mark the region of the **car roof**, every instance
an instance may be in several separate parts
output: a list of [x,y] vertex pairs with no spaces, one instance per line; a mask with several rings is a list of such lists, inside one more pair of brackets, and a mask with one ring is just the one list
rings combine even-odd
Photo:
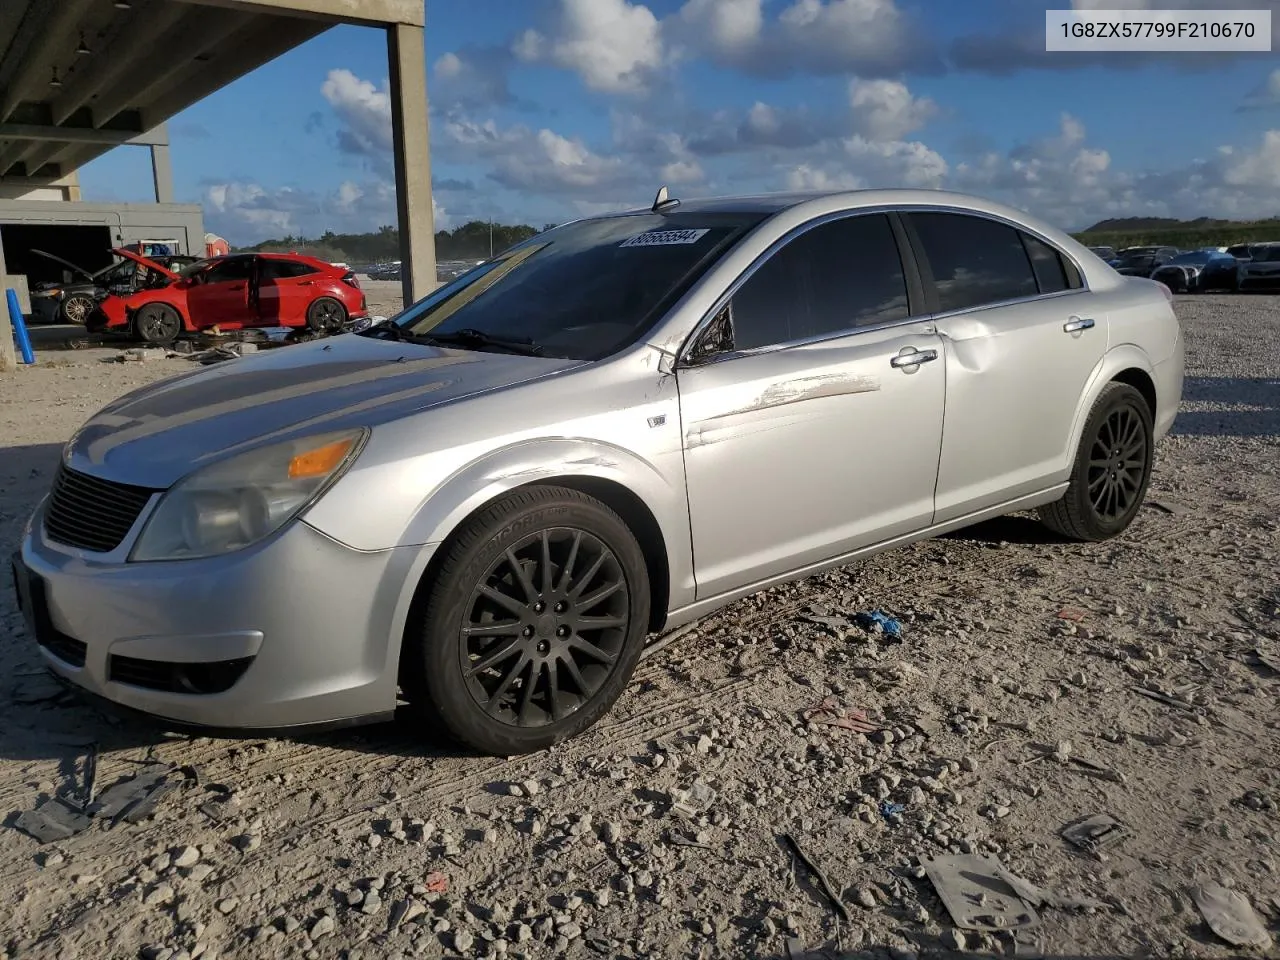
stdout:
[[255,255],[263,259],[290,261],[331,269],[339,269],[331,263],[312,256],[288,253],[270,252],[260,252]]
[[[947,190],[894,188],[870,188],[866,189],[834,191],[786,192],[680,199],[679,205],[669,207],[666,212],[674,214],[702,213],[747,214],[771,214],[806,205],[836,209],[842,208],[853,209],[867,207],[929,205],[963,208],[1003,216],[1030,223],[1035,219],[1030,214],[982,197]],[[614,212],[583,219],[603,219],[613,216],[650,213],[649,206]]]

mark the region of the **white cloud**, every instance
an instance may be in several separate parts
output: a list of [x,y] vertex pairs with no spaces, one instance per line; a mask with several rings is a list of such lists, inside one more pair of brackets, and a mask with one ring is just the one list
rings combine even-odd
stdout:
[[850,83],[849,93],[851,108],[862,131],[871,138],[881,140],[899,140],[928,123],[938,112],[938,105],[932,99],[915,97],[903,82],[888,80],[866,80],[855,78]]
[[339,145],[345,152],[370,156],[385,155],[392,147],[390,94],[385,83],[380,89],[369,81],[361,79],[347,69],[330,70],[321,88],[321,92],[344,126],[339,132]]
[[834,73],[895,74],[910,66],[930,68],[938,64],[924,37],[898,7],[895,0],[790,0],[771,22],[767,22],[763,0],[687,0],[679,12],[663,23],[684,47],[707,54],[717,62],[757,76],[783,76],[793,73],[830,74]]
[[511,49],[518,58],[531,62],[545,60],[578,73],[588,88],[605,93],[636,93],[645,91],[651,77],[663,64],[665,56],[660,23],[648,7],[625,0],[561,0],[555,33],[547,37],[530,28],[517,38]]
[[1247,97],[1242,106],[1247,109],[1280,107],[1280,69],[1276,69],[1270,73],[1264,81]]
[[847,171],[832,171],[813,167],[808,164],[801,164],[786,172],[785,187],[788,191],[799,192],[812,192],[838,190],[852,190],[866,188],[866,182],[859,177]]

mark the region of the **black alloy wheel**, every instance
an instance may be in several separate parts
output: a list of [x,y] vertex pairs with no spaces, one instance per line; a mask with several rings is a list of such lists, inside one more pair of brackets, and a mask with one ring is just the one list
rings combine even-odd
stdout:
[[520,727],[540,727],[563,719],[586,703],[601,689],[621,655],[632,608],[625,575],[613,551],[599,538],[581,528],[543,528],[504,550],[472,591],[459,636],[460,666],[473,699],[493,718]]
[[516,491],[481,511],[441,547],[442,558],[406,642],[400,681],[409,700],[429,719],[472,749],[501,756],[538,751],[586,730],[609,710],[629,681],[642,650],[649,620],[649,581],[643,553],[624,521],[605,504],[577,490],[553,486],[533,486]]
[[309,328],[318,333],[339,333],[347,320],[347,311],[339,301],[330,297],[322,297],[313,302],[307,310],[307,324]]
[[147,343],[160,344],[168,344],[174,341],[182,330],[181,317],[174,308],[165,304],[148,304],[140,308],[135,316],[134,325],[137,335]]
[[1152,411],[1140,392],[1127,384],[1112,382],[1106,387],[1095,402],[1085,427],[1065,496],[1060,500],[1039,509],[1039,517],[1048,527],[1065,536],[1082,541],[1099,541],[1118,535],[1130,525],[1144,501],[1151,476],[1154,454]]

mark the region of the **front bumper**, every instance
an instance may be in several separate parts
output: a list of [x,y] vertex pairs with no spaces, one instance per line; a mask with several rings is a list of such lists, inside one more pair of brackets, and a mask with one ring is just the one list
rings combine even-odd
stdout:
[[182,725],[241,730],[283,729],[388,717],[396,707],[401,600],[421,547],[362,553],[341,545],[300,521],[259,545],[218,558],[153,563],[102,562],[96,555],[50,542],[43,533],[42,504],[14,562],[26,622],[50,671],[96,697]]

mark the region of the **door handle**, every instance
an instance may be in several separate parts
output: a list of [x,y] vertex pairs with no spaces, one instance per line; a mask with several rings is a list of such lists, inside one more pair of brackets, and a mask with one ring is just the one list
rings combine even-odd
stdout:
[[298,286],[310,286],[314,284],[314,281],[300,281]]
[[1073,333],[1090,329],[1095,326],[1095,321],[1091,318],[1084,318],[1074,317],[1064,324],[1063,328],[1064,332]]
[[938,359],[938,353],[936,349],[916,350],[912,348],[904,348],[903,352],[891,359],[891,365],[895,368],[905,368],[918,366],[920,364]]

